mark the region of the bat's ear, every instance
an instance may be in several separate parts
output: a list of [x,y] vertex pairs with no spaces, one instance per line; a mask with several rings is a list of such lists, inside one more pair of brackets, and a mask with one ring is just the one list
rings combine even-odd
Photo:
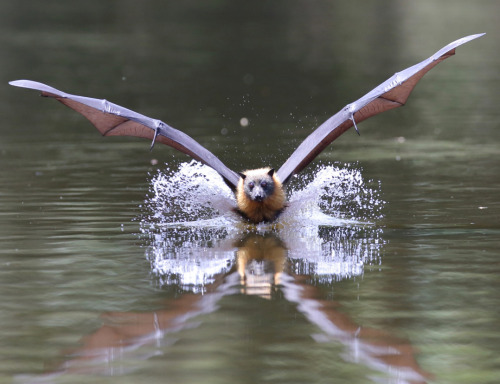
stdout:
[[268,171],[268,175],[271,177],[273,177],[275,170],[276,169],[272,168]]
[[240,172],[238,172],[238,175],[244,180],[246,177],[246,175]]

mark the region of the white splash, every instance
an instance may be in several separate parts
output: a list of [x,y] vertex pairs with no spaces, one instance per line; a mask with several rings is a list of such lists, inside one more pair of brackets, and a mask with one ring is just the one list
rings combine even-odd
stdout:
[[[233,211],[236,206],[235,196],[216,171],[194,160],[188,163],[181,163],[177,170],[167,168],[153,177],[150,191],[151,195],[146,201],[146,208],[149,213],[142,221],[143,227],[152,226],[193,226],[200,227],[233,225],[241,220]],[[363,179],[361,171],[346,165],[342,167],[327,165],[319,165],[311,174],[296,176],[289,187],[288,194],[289,205],[278,222],[299,222],[306,225],[337,225],[363,223],[381,218],[384,201],[380,199],[380,185]]]
[[233,193],[214,170],[195,161],[178,165],[178,170],[168,169],[153,176],[151,187],[151,195],[145,202],[146,213],[141,222],[142,233],[150,240],[145,254],[151,264],[152,271],[160,285],[176,285],[193,292],[204,292],[217,275],[226,275],[234,266],[237,258],[238,240],[250,233],[259,234],[272,234],[282,240],[286,246],[289,263],[293,274],[308,275],[319,281],[329,282],[362,274],[364,265],[380,263],[381,229],[370,224],[382,217],[383,202],[380,198],[380,184],[363,180],[361,170],[348,166],[319,166],[308,176],[295,177],[288,189],[289,205],[276,223],[253,225],[245,223],[234,211],[236,203]]
[[237,205],[234,196],[229,188],[215,170],[194,160],[188,163],[180,163],[178,171],[168,168],[154,176],[151,185],[151,196],[146,202],[147,208],[150,213],[149,217],[142,221],[144,225],[146,220],[153,224],[162,224],[195,221],[216,217],[229,212]]
[[289,198],[290,204],[288,216],[312,220],[319,225],[340,225],[337,223],[357,223],[375,220],[381,218],[381,210],[385,202],[379,198],[380,185],[363,179],[361,171],[346,165],[342,167],[330,165],[320,165],[308,176],[296,176],[294,181],[297,186],[292,186],[292,191]]

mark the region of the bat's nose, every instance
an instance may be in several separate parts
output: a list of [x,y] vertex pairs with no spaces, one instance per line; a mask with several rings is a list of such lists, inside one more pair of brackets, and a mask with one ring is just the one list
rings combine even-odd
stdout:
[[256,187],[253,192],[253,200],[259,202],[263,201],[264,199],[264,192],[260,187]]

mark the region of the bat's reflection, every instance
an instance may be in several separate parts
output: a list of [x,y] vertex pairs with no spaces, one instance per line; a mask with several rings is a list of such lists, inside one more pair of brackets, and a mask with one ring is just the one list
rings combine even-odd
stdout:
[[[297,273],[297,269],[292,267],[289,250],[282,239],[275,232],[265,233],[248,233],[231,242],[236,253],[235,262],[230,269],[214,275],[210,283],[205,286],[203,294],[186,293],[164,305],[163,309],[148,313],[107,313],[102,316],[104,324],[93,333],[83,338],[81,348],[73,353],[71,358],[63,364],[62,372],[114,374],[121,373],[115,362],[126,355],[130,358],[134,351],[145,345],[161,345],[164,349],[170,336],[181,330],[185,330],[197,325],[199,315],[216,311],[221,298],[234,294],[256,295],[266,299],[272,299],[276,291],[281,291],[283,297],[295,304],[297,309],[313,324],[318,327],[320,336],[312,336],[319,342],[334,342],[343,344],[347,351],[344,358],[382,372],[388,372],[402,383],[424,383],[429,376],[419,366],[415,357],[415,352],[409,341],[393,335],[389,332],[365,327],[356,323],[347,315],[339,310],[339,303],[323,298],[319,289],[314,285],[307,282],[311,280],[309,275]],[[147,358],[142,350],[141,359]],[[225,241],[221,248],[228,246]]]

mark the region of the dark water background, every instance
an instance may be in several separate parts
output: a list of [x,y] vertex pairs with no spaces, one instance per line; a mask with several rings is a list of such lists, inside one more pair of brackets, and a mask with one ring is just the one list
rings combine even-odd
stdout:
[[[497,383],[500,376],[500,192],[500,99],[498,1],[345,2],[281,1],[85,1],[8,1],[0,3],[0,112],[0,266],[0,382],[241,383],[345,383],[388,382]],[[360,172],[367,186],[372,184],[386,203],[370,224],[320,226],[311,232],[292,228],[237,233],[227,228],[178,228],[149,231],[140,225],[156,170],[176,167],[188,159],[167,147],[148,152],[148,142],[125,138],[102,139],[82,117],[53,102],[7,85],[8,80],[26,78],[45,82],[65,91],[107,99],[166,122],[192,135],[235,170],[270,164],[278,167],[313,128],[398,70],[418,62],[459,37],[486,31],[487,36],[459,48],[456,55],[431,71],[417,87],[407,106],[361,123],[361,137],[349,131],[318,158],[317,163],[334,163]],[[244,288],[231,270],[235,262],[259,251],[272,260],[290,259],[291,269],[265,299]],[[179,270],[167,279],[154,273],[152,260],[160,253],[200,266],[198,257],[227,263],[192,293],[182,284]],[[323,258],[321,264],[304,262],[321,256],[322,251],[352,261],[343,264]],[[249,118],[249,127],[240,126],[241,117]]]

